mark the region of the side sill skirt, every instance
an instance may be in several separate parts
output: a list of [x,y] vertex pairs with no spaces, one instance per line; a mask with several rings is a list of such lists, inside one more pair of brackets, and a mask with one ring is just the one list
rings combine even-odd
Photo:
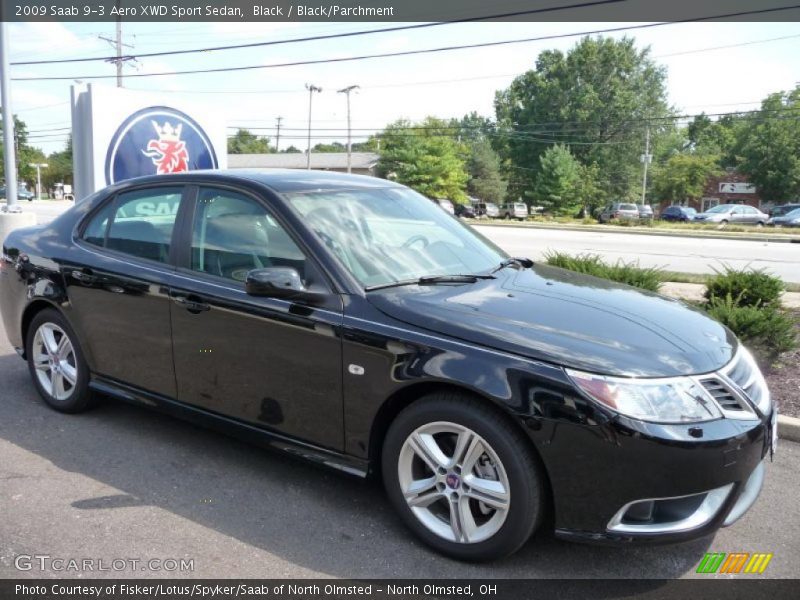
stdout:
[[241,421],[167,398],[162,396],[144,392],[126,384],[93,375],[89,385],[92,390],[125,402],[154,409],[158,411],[263,447],[277,450],[299,458],[361,478],[366,478],[369,471],[368,461],[309,444],[275,432],[269,431]]

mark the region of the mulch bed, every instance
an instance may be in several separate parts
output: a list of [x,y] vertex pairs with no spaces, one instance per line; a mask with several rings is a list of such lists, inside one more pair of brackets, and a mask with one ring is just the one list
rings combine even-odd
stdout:
[[[781,356],[779,360],[769,368],[765,370],[765,376],[773,399],[777,402],[779,414],[800,418],[800,348]],[[795,312],[797,333],[800,339],[800,311]]]

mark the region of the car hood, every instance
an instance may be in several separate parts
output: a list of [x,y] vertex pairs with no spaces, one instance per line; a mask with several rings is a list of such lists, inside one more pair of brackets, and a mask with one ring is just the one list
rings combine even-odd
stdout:
[[673,299],[627,286],[545,265],[535,265],[531,270],[504,269],[492,280],[481,280],[473,284],[405,286],[368,292],[369,301],[383,313],[408,324],[461,340],[538,360],[607,375],[658,377],[704,373],[716,370],[731,361],[737,345],[735,337],[724,327],[701,312]]

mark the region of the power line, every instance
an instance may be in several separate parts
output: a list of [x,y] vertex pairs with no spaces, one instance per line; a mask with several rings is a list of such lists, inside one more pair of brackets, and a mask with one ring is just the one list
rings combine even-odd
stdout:
[[594,1],[556,7],[550,7],[468,18],[442,22],[424,23],[369,30],[363,30],[280,40],[191,49],[166,51],[123,56],[85,57],[38,61],[23,61],[11,62],[12,66],[55,64],[79,62],[125,60],[199,53],[205,53],[305,42],[401,31],[436,27],[446,25],[499,19],[596,6],[623,2],[628,0],[596,0]]
[[[265,65],[253,65],[152,73],[143,73],[127,75],[132,78],[186,75],[245,71],[308,65],[347,62],[364,60],[436,53],[466,49],[488,47],[582,36],[623,31],[630,31],[692,22],[696,22],[776,12],[800,8],[799,4],[790,6],[722,14],[675,21],[594,30],[581,32],[498,41],[387,53],[371,54],[355,56],[298,61]],[[107,75],[74,75],[70,76],[22,77],[11,78],[16,81],[29,81],[106,79],[116,77]]]

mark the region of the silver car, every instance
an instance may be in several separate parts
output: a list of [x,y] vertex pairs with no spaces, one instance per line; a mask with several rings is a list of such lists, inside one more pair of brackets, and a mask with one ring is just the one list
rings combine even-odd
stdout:
[[639,207],[633,203],[621,203],[617,202],[607,206],[598,214],[598,222],[605,223],[615,220],[621,220],[638,221],[640,217]]
[[527,204],[516,202],[503,204],[500,210],[500,217],[507,219],[515,218],[522,221],[528,217],[528,211]]
[[800,208],[797,208],[781,216],[775,216],[771,218],[768,224],[775,227],[800,227]]
[[762,226],[767,223],[769,216],[752,206],[740,204],[722,204],[714,207],[702,213],[697,214],[693,220],[697,223],[711,223],[718,224],[723,226],[729,224],[747,224],[751,225]]

